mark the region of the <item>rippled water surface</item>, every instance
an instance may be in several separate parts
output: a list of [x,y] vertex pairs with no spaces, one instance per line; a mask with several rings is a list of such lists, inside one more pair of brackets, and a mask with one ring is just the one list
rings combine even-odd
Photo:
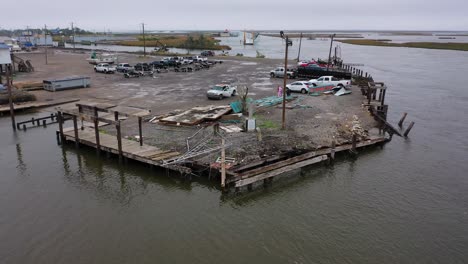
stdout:
[[[77,152],[72,145],[63,147],[56,145],[54,126],[12,133],[8,117],[0,118],[0,263],[464,263],[468,262],[468,117],[468,75],[468,52],[354,46],[342,44],[341,49],[345,62],[364,63],[362,69],[372,74],[377,81],[385,81],[389,86],[387,97],[390,105],[389,120],[395,124],[403,112],[409,112],[407,120],[417,122],[407,141],[397,137],[382,149],[378,148],[362,152],[356,160],[341,157],[333,167],[316,167],[294,173],[274,183],[272,187],[239,196],[224,196],[205,179],[196,179],[191,182],[169,176],[163,171],[153,170],[138,164],[119,165],[115,159],[97,158],[94,150],[82,148]],[[303,40],[303,58],[328,56],[327,42]],[[250,48],[254,55],[257,48],[270,57],[282,57],[281,39],[274,39],[262,46]],[[17,118],[30,118],[31,114]],[[293,52],[298,43],[294,41]]]

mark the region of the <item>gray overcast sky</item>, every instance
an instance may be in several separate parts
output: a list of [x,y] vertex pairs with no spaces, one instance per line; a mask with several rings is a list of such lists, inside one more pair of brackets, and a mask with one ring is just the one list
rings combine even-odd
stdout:
[[136,1],[80,0],[75,1],[61,0],[23,0],[19,1],[1,0],[0,28],[42,27],[45,23],[49,28],[68,27],[72,21],[79,27],[90,30],[103,31],[139,30],[139,23],[144,22],[148,30],[165,30],[169,29],[196,30],[251,29],[264,30],[268,29],[303,30],[353,30],[357,29],[378,30],[468,30],[468,0],[393,0],[389,1],[369,0],[330,0],[326,1],[296,0],[281,1],[277,0],[177,0],[140,0]]

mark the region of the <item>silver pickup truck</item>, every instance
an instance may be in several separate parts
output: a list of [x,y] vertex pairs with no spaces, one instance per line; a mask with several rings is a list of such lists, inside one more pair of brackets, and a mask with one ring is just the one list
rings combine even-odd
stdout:
[[[270,72],[270,77],[275,78],[275,77],[279,78],[283,78],[284,76],[284,67],[277,67],[277,68],[271,71]],[[296,72],[290,69],[288,69],[287,73],[287,77],[291,79],[296,77]]]
[[95,72],[108,73],[115,73],[116,71],[116,67],[111,65],[107,63],[100,63],[95,66],[94,67]]

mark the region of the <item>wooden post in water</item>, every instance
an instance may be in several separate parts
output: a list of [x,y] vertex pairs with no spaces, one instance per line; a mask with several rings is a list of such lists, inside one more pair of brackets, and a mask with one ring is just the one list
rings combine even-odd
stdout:
[[383,106],[385,101],[386,91],[386,89],[384,89],[382,93],[381,102],[381,106]]
[[223,137],[221,143],[222,144],[221,155],[221,186],[224,190],[225,186],[226,174],[225,157],[225,140]]
[[352,148],[351,150],[353,154],[357,154],[356,144],[357,142],[357,136],[354,132],[353,134],[352,139]]
[[[78,111],[80,115],[82,114],[80,113],[84,112],[82,110],[82,106],[80,105],[78,105]],[[81,130],[84,130],[83,121],[83,119],[81,119]]]
[[368,83],[367,97],[368,101],[368,105],[370,105],[371,101],[371,87]]
[[64,142],[63,125],[63,117],[61,112],[59,111],[58,110],[57,117],[58,117],[59,131],[60,144],[62,144]]
[[10,77],[11,72],[10,68],[11,67],[7,65],[6,68],[6,78],[8,91],[9,103],[10,110],[10,114],[12,125],[13,130],[16,131],[14,108],[12,96],[12,87]]
[[119,119],[119,114],[118,112],[114,112],[114,117],[116,122],[117,140],[118,145],[119,159],[119,160],[120,165],[123,161],[122,141],[121,134],[121,127]]
[[142,117],[139,116],[138,118],[139,132],[139,138],[140,146],[143,146],[143,142],[142,129]]
[[403,115],[400,120],[398,124],[399,127],[402,127],[402,125],[407,115],[406,111],[405,113],[404,111]]
[[410,124],[404,133],[404,137],[407,137],[409,133],[413,127],[415,123],[416,122],[411,122]]
[[116,123],[117,139],[118,146],[119,158],[119,163],[121,164],[123,160],[122,142],[121,135],[121,130],[120,121],[118,121],[117,125]]
[[330,155],[330,161],[333,162],[335,158],[335,150],[336,144],[334,139],[332,142],[332,143]]
[[94,107],[94,126],[95,130],[96,144],[96,151],[98,156],[100,153],[100,140],[99,133],[98,122],[99,124],[98,117],[98,111],[97,107]]
[[78,131],[77,116],[74,115],[73,118],[74,133],[75,139],[75,144],[76,148],[79,148],[79,136]]

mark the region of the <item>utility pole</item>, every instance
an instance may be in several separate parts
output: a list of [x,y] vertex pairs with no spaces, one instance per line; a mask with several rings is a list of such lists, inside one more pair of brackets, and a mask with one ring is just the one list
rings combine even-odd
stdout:
[[333,40],[335,36],[335,34],[332,34],[331,36],[331,40],[329,52],[329,56],[327,66],[327,71],[329,70],[329,66],[331,62],[331,53],[333,42]]
[[289,46],[292,46],[292,41],[289,40],[288,36],[285,37],[283,31],[281,31],[280,34],[281,38],[285,39],[285,60],[284,64],[283,83],[283,90],[282,115],[282,127],[283,131],[286,127],[285,122],[285,110],[286,97],[286,93],[287,87],[286,89],[287,76],[288,78],[287,74],[288,70],[287,69],[288,49]]
[[144,50],[144,55],[146,58],[146,45],[145,34],[145,30],[144,28],[145,24],[143,23],[141,23],[142,27],[143,40]]
[[301,31],[300,36],[300,40],[298,53],[297,62],[301,61],[300,60],[301,45],[302,40],[303,36],[303,34]]
[[74,24],[73,22],[71,23],[72,29],[73,43],[73,53],[75,53],[75,33],[74,28]]
[[45,60],[47,66],[48,63],[48,54],[47,50],[48,52],[47,47],[47,27],[48,26],[44,25],[44,33],[45,43],[44,41],[45,45]]
[[12,97],[12,90],[10,77],[11,71],[10,67],[12,66],[10,65],[6,65],[6,76],[8,91],[9,102],[10,112],[11,119],[12,125],[13,130],[16,131],[16,125],[15,120],[14,107]]

